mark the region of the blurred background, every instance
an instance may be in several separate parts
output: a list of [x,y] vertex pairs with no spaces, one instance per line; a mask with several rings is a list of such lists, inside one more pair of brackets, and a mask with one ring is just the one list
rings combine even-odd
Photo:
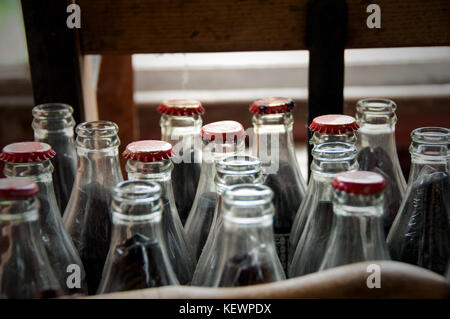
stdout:
[[[307,171],[306,148],[308,61],[308,51],[273,51],[267,52],[202,53],[178,54],[149,54],[132,56],[134,99],[136,106],[136,136],[140,139],[160,139],[159,116],[155,109],[161,100],[172,98],[191,98],[200,100],[205,107],[204,123],[227,119],[240,121],[247,129],[251,124],[251,115],[247,109],[252,100],[267,96],[286,96],[296,99],[294,135],[300,165],[305,177]],[[426,48],[401,48],[345,50],[345,114],[354,116],[356,100],[365,97],[384,97],[393,99],[398,105],[396,134],[399,156],[404,173],[408,175],[410,160],[408,149],[410,141],[409,133],[415,128],[430,125],[450,127],[450,47],[430,47]],[[34,104],[28,64],[27,49],[20,4],[19,0],[0,0],[0,147],[13,142],[33,139],[31,110]],[[92,71],[94,82],[98,81],[101,56],[92,56]],[[102,96],[108,95],[108,83],[102,83]],[[114,109],[114,98],[102,104]],[[102,112],[101,119],[108,120],[108,112]],[[127,145],[123,144],[121,150]]]

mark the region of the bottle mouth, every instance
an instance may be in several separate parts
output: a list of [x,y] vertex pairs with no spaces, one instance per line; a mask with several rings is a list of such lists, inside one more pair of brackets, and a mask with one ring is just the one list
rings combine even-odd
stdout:
[[424,127],[415,129],[411,133],[411,137],[413,141],[418,143],[435,144],[450,144],[450,129],[445,128],[441,127]]
[[[224,201],[227,206],[246,208],[252,207],[253,208],[260,206],[266,205],[271,203],[273,198],[273,191],[269,187],[264,185],[246,184],[237,184],[229,187],[225,192],[224,197]],[[237,210],[232,213],[233,217],[240,218],[247,218],[262,217],[260,213],[256,215],[249,214],[246,210]]]
[[73,108],[70,105],[62,103],[47,103],[45,104],[41,104],[34,107],[32,111],[33,117],[36,119],[48,120],[57,119],[64,119],[72,116],[73,112]]
[[240,175],[249,174],[253,174],[257,173],[261,171],[261,161],[257,158],[252,156],[240,155],[230,155],[232,156],[227,156],[222,159],[216,163],[216,171],[222,173],[227,174],[227,173],[231,174],[236,173]]
[[137,200],[142,201],[159,201],[161,194],[161,187],[156,183],[151,181],[137,180],[133,180],[129,181],[125,181],[118,183],[114,189],[114,198],[118,200],[125,201],[133,201]]
[[358,112],[368,112],[376,114],[388,114],[395,113],[397,107],[395,102],[389,99],[383,98],[366,98],[358,101],[356,107]]
[[107,121],[93,121],[91,122],[86,122],[79,124],[76,128],[76,132],[79,137],[88,137],[92,138],[99,137],[113,137],[117,134],[119,130],[117,125],[113,122]]
[[350,160],[355,158],[357,153],[356,146],[349,143],[341,142],[325,142],[327,143],[320,144],[314,147],[312,151],[312,155],[315,160],[324,160],[332,162],[337,161]]

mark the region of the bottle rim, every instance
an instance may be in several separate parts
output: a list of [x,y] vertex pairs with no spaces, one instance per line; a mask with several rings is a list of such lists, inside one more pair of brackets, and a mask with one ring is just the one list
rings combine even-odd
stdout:
[[49,144],[41,142],[18,142],[6,145],[3,149],[0,155],[0,160],[5,162],[16,163],[25,163],[42,162],[51,159],[55,157],[56,153]]
[[387,98],[365,98],[358,101],[356,107],[357,111],[367,113],[384,115],[387,114],[391,114],[396,112],[397,107],[396,103],[392,100]]
[[64,103],[46,103],[44,104],[40,104],[35,106],[32,110],[32,114],[35,119],[51,120],[62,119],[72,116],[73,112],[73,108],[69,105]]
[[354,144],[343,142],[325,142],[317,145],[313,148],[311,153],[314,159],[323,159],[329,161],[341,161],[344,159],[349,158],[347,159],[355,158],[357,154],[357,150]]
[[126,180],[118,183],[114,188],[113,195],[115,199],[122,200],[128,200],[132,201],[137,200],[144,200],[155,201],[160,199],[161,193],[161,188],[159,184],[155,182],[146,180]]
[[450,144],[450,129],[442,127],[422,127],[414,129],[411,133],[411,137],[414,142],[428,144]]
[[261,160],[256,157],[248,155],[238,155],[230,155],[223,158],[216,163],[216,172],[227,173],[236,173],[240,175],[243,174],[249,174],[256,173],[261,171]]
[[76,132],[79,137],[112,137],[118,134],[119,129],[116,123],[109,121],[99,120],[97,121],[93,121],[80,123],[76,128]]

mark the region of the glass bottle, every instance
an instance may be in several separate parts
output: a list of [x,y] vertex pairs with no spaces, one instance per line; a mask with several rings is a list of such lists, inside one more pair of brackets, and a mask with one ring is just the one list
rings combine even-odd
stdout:
[[200,132],[202,125],[202,115],[205,111],[203,107],[199,101],[187,99],[174,99],[164,101],[159,105],[158,110],[161,114],[160,124],[161,128],[161,139],[173,145],[175,154],[172,160],[174,167],[172,171],[172,185],[176,207],[182,223],[184,225],[186,221],[194,200],[200,176],[201,166],[201,147]]
[[36,196],[39,190],[35,182],[27,178],[14,178],[0,178],[0,278],[0,298],[6,298],[10,299],[17,298],[23,299],[38,298],[51,298],[63,295],[60,284],[54,273],[42,241],[39,235],[39,229],[38,200]]
[[305,199],[300,208],[291,233],[290,240],[290,248],[293,248],[291,260],[289,268],[289,277],[294,277],[318,271],[324,255],[326,246],[329,238],[334,217],[332,201],[333,195],[333,189],[330,184],[337,173],[348,171],[354,171],[358,169],[356,158],[357,151],[354,145],[341,142],[327,142],[314,147],[312,151],[313,161],[311,164],[311,176]]
[[361,171],[355,171],[351,172],[345,172],[337,174],[333,180],[332,186],[335,190],[333,198],[333,208],[335,216],[334,221],[324,257],[318,270],[322,270],[335,267],[342,265],[365,261],[390,260],[389,253],[386,245],[382,219],[383,213],[383,204],[384,198],[383,194],[386,184],[383,176],[375,172]]
[[361,170],[372,171],[376,172],[382,175],[386,181],[385,204],[383,219],[385,236],[386,237],[398,211],[406,189],[406,183],[400,165],[397,153],[395,138],[395,125],[397,121],[396,112],[397,105],[391,100],[375,98],[369,98],[358,101],[356,108],[356,118],[359,125],[357,145],[358,153],[358,161]]
[[[10,144],[4,147],[0,156],[0,160],[5,161],[4,170],[5,177],[13,177],[33,180],[38,185],[39,192],[36,196],[39,200],[39,217],[40,223],[39,234],[41,238],[50,262],[53,268],[55,274],[61,286],[66,294],[87,293],[84,269],[80,258],[69,235],[64,227],[56,200],[52,179],[53,167],[51,159],[56,155],[49,144],[37,142],[22,142]],[[69,285],[68,279],[71,274],[73,265],[77,265],[80,275],[78,283]]]
[[273,191],[265,185],[243,184],[230,186],[225,192],[223,199],[223,238],[218,248],[218,254],[219,258],[217,270],[214,274],[213,281],[213,286],[225,287],[242,286],[272,282],[285,279],[285,275],[280,261],[277,255],[274,239],[273,224],[274,209],[273,204]]
[[192,208],[185,225],[186,234],[193,250],[194,257],[198,260],[208,236],[212,224],[217,198],[216,186],[214,180],[216,174],[215,167],[215,163],[224,157],[228,155],[243,153],[245,149],[245,134],[243,126],[239,123],[234,121],[221,121],[208,124],[202,127],[201,136],[203,141],[202,154],[202,162],[201,173],[195,199]]
[[69,200],[76,173],[76,153],[74,143],[74,130],[75,122],[72,116],[73,111],[72,107],[66,104],[58,103],[49,103],[35,106],[32,111],[34,118],[32,124],[34,131],[34,137],[35,141],[49,143],[57,155],[51,160],[54,167],[53,180],[55,188],[55,193],[60,213],[63,214]]
[[157,287],[168,285],[175,285],[179,284],[168,255],[166,242],[164,236],[161,222],[163,213],[161,198],[161,187],[156,182],[135,180],[120,182],[115,188],[111,208],[113,229],[112,230],[111,244],[103,272],[102,280],[98,290],[98,294]]
[[207,240],[196,267],[192,283],[192,285],[203,286],[212,286],[212,281],[213,275],[217,270],[219,256],[217,255],[219,243],[223,241],[223,232],[222,209],[223,194],[230,186],[238,184],[262,184],[261,161],[254,156],[233,155],[224,158],[216,163],[216,173],[215,180],[218,197],[215,208],[213,221],[209,233]]
[[261,159],[263,173],[265,177],[264,184],[270,187],[274,193],[274,201],[275,213],[273,225],[274,225],[275,241],[278,255],[285,271],[287,272],[289,236],[295,216],[301,203],[304,199],[306,187],[305,181],[301,175],[296,156],[292,131],[294,122],[292,111],[296,105],[291,98],[270,97],[254,101],[249,109],[253,116],[252,120],[254,132],[254,139],[252,143],[253,155]]
[[147,180],[157,182],[161,187],[162,217],[162,230],[163,236],[167,245],[168,255],[178,279],[181,284],[185,285],[190,283],[195,269],[196,261],[188,244],[185,233],[176,209],[171,180],[171,174],[173,167],[171,160],[173,153],[172,144],[163,141],[151,140],[144,140],[130,143],[122,155],[127,159],[126,168],[129,180]]
[[[307,220],[310,213],[317,209],[316,205],[320,205],[329,215],[333,216],[331,204],[332,194],[332,190],[330,184],[335,174],[341,171],[352,170],[357,170],[357,165],[354,161],[353,150],[347,149],[351,146],[342,144],[336,144],[337,148],[328,146],[321,149],[316,153],[318,157],[322,153],[326,158],[319,159],[314,167],[317,171],[315,175],[312,170],[310,179],[310,183],[303,201],[295,217],[289,238],[288,263],[290,265],[295,251]],[[339,114],[329,114],[314,118],[309,128],[312,133],[309,143],[315,147],[325,143],[331,143],[335,142],[353,145],[356,143],[356,132],[359,127],[354,118],[350,116]],[[333,159],[333,148],[339,158]],[[314,176],[318,178],[312,184],[311,181]],[[337,161],[336,165],[332,164],[334,160]],[[349,151],[346,155],[341,152]],[[339,146],[344,147],[339,151]],[[329,167],[334,167],[328,172]],[[342,155],[344,160],[339,159]],[[323,203],[319,203],[322,198]],[[311,170],[314,168],[311,164]],[[344,159],[351,160],[348,162]],[[325,180],[325,176],[329,177]]]
[[409,177],[407,192],[387,239],[388,245],[392,259],[416,265],[444,275],[450,256],[450,180],[449,175],[450,153],[450,129],[438,127],[424,127],[413,130],[411,134],[412,140],[410,148],[412,166]]
[[107,121],[94,121],[79,124],[76,128],[77,137],[75,144],[77,152],[77,173],[72,193],[63,218],[63,222],[79,253],[86,271],[88,291],[89,294],[95,294],[102,276],[102,271],[109,248],[111,228],[110,209],[112,194],[115,185],[123,179],[119,164],[118,149],[120,141],[117,135],[119,129],[115,123]]

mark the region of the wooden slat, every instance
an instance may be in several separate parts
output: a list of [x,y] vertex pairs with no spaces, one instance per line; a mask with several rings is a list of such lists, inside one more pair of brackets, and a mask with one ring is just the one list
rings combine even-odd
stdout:
[[[82,12],[81,45],[83,53],[150,53],[183,52],[244,51],[261,50],[290,50],[305,49],[306,6],[307,0],[202,0],[180,1],[132,0],[77,0]],[[374,2],[381,6],[381,29],[368,29],[366,25],[367,16],[366,9],[370,1],[348,0],[348,36],[346,48],[355,48],[417,46],[450,45],[450,1],[446,0],[378,0]]]

